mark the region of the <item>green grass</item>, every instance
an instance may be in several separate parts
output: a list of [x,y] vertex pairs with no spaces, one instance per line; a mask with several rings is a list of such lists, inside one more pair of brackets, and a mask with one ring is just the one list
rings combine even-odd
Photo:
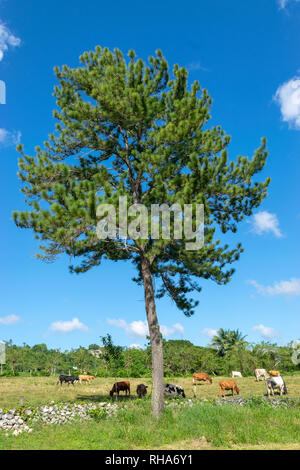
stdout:
[[150,400],[129,403],[127,410],[121,410],[117,417],[98,422],[94,421],[71,425],[51,426],[41,426],[36,423],[34,433],[5,437],[4,432],[0,432],[0,449],[16,450],[21,449],[81,449],[92,450],[96,449],[115,450],[172,448],[177,449],[176,444],[184,442],[188,450],[190,441],[193,445],[204,436],[208,442],[208,448],[232,448],[245,445],[264,446],[269,444],[295,445],[299,444],[300,426],[300,408],[282,409],[274,409],[261,405],[253,407],[243,407],[227,405],[223,406],[217,406],[210,404],[197,404],[193,407],[176,410],[166,409],[164,414],[158,422],[152,416],[150,412]]
[[[274,409],[267,405],[258,403],[241,407],[231,405],[217,406],[207,402],[200,402],[201,398],[214,399],[218,397],[218,383],[222,378],[213,378],[213,384],[197,385],[197,402],[192,408],[176,409],[167,408],[158,423],[152,416],[150,395],[151,391],[151,379],[131,379],[131,397],[120,396],[119,403],[127,405],[127,409],[120,410],[117,417],[103,420],[78,423],[71,425],[57,425],[43,426],[36,423],[32,433],[6,437],[4,431],[0,430],[0,450],[29,449],[113,449],[192,449],[203,448],[202,435],[209,442],[203,447],[216,449],[237,448],[293,448],[300,449],[300,407]],[[111,400],[108,392],[115,381],[111,378],[98,378],[88,384],[77,384],[73,387],[56,385],[57,377],[1,377],[0,382],[0,408],[18,408],[20,395],[24,397],[25,405],[37,406],[43,404],[49,404],[50,400],[76,402]],[[253,397],[262,397],[266,395],[266,387],[264,382],[257,383],[254,377],[236,379],[244,398]],[[290,398],[299,398],[300,375],[285,377]],[[193,386],[191,378],[167,378],[166,382],[175,383],[184,387],[187,398],[193,398]],[[149,386],[149,394],[140,401],[136,395],[136,385],[142,382]]]

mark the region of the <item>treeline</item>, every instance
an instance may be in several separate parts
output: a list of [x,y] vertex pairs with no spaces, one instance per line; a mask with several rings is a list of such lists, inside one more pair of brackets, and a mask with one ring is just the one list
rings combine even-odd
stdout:
[[[151,377],[151,350],[149,342],[143,350],[110,345],[103,340],[104,347],[93,343],[87,348],[81,347],[62,352],[58,349],[48,349],[47,345],[43,343],[31,347],[25,343],[21,346],[16,346],[11,340],[6,343],[6,364],[2,366],[2,375],[49,375],[86,373],[101,377]],[[164,362],[165,377],[190,375],[194,372],[202,371],[212,375],[230,376],[232,370],[240,371],[244,376],[252,375],[255,368],[277,369],[284,373],[292,373],[300,370],[300,366],[293,363],[292,358],[293,351],[292,345],[280,346],[266,342],[257,344],[241,343],[225,349],[210,346],[206,347],[195,346],[188,340],[163,340]]]

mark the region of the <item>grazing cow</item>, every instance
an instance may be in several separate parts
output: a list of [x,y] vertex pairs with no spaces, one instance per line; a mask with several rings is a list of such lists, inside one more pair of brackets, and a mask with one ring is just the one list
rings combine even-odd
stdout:
[[270,370],[269,373],[270,376],[272,376],[276,377],[280,376],[280,372],[275,370]]
[[65,382],[69,385],[71,382],[74,387],[74,382],[79,381],[79,377],[77,376],[70,376],[60,375],[57,384],[59,384],[60,383],[62,387],[62,383]]
[[259,381],[259,378],[262,377],[266,380],[268,377],[267,371],[264,369],[255,369],[255,373],[256,381]]
[[184,390],[183,388],[177,385],[165,383],[164,386],[164,395],[168,397],[170,396],[179,395],[185,398],[186,394],[185,396]]
[[96,377],[89,375],[80,375],[78,376],[79,378],[80,383],[84,382],[88,382],[87,383],[94,379]]
[[147,394],[147,388],[149,387],[143,384],[139,384],[137,387],[136,391],[139,398],[140,398],[145,395]]
[[236,371],[232,371],[232,378],[237,377],[242,377],[242,376],[241,372]]
[[197,381],[209,381],[212,385],[212,380],[210,376],[205,373],[201,373],[203,372],[199,373],[194,373],[193,376],[193,382],[195,385]]
[[117,393],[118,397],[120,391],[125,391],[127,397],[127,390],[129,395],[130,395],[130,382],[128,381],[123,381],[121,382],[116,382],[113,386],[111,391],[110,392],[110,396],[112,397],[114,393]]
[[287,394],[288,392],[286,385],[282,377],[280,376],[276,376],[278,377],[271,377],[267,379],[266,380],[267,392],[269,398],[270,396],[270,391],[274,397],[274,389],[279,388],[280,392],[280,396],[282,396],[282,394]]
[[234,393],[235,390],[238,395],[240,391],[235,381],[231,380],[226,380],[224,381],[220,381],[219,384],[219,398],[221,395],[225,397],[225,390],[232,390],[232,397]]

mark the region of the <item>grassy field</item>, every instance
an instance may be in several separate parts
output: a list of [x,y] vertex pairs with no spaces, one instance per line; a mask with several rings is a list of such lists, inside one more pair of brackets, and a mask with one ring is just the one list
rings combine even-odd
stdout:
[[[143,383],[150,386],[147,391],[151,392],[151,379],[131,379],[131,397],[120,396],[120,403],[127,403],[127,409],[119,412],[118,417],[99,422],[95,421],[61,426],[43,426],[37,425],[32,433],[6,437],[4,432],[0,430],[0,449],[167,449],[281,449],[300,449],[300,408],[274,409],[268,406],[244,407],[226,405],[222,407],[200,402],[191,408],[167,409],[159,422],[152,418],[150,410],[151,406],[149,394],[145,399],[139,400],[136,395],[136,384]],[[108,393],[115,379],[99,378],[88,384],[62,385],[56,385],[57,377],[19,377],[7,378],[1,377],[0,382],[0,408],[15,408],[19,406],[20,395],[24,397],[24,405],[34,405],[49,404],[51,400],[72,402],[81,401],[102,401],[111,400]],[[254,377],[236,379],[243,397],[261,397],[266,395],[266,387],[264,382],[257,383]],[[223,378],[219,377],[213,379],[213,384],[197,385],[197,398],[218,398],[218,382]],[[300,398],[300,376],[286,376],[285,380],[289,391],[288,397]],[[193,398],[193,386],[191,378],[167,378],[166,382],[175,383],[184,387],[187,398]]]
[[[0,408],[16,408],[19,404],[20,396],[24,396],[24,404],[35,405],[48,404],[50,400],[61,401],[105,401],[110,399],[109,392],[114,382],[113,378],[97,378],[88,384],[81,384],[77,383],[73,386],[64,384],[61,386],[57,384],[57,377],[0,377]],[[245,398],[249,397],[258,396],[262,397],[266,395],[266,386],[264,381],[256,382],[254,377],[235,378],[235,380],[240,389],[240,395]],[[213,384],[205,383],[197,384],[197,398],[217,398],[219,393],[219,381],[227,378],[224,377],[218,377],[213,379]],[[148,394],[151,393],[151,378],[130,378],[131,388],[131,397],[123,397],[123,392],[120,392],[120,400],[126,400],[128,401],[137,399],[136,392],[136,387],[139,383],[143,383],[148,386]],[[300,398],[300,375],[284,377],[288,390],[288,396],[294,398]],[[187,398],[193,398],[193,388],[192,377],[186,378],[166,378],[165,382],[176,384],[183,387]],[[117,381],[128,380],[128,378],[118,378]]]

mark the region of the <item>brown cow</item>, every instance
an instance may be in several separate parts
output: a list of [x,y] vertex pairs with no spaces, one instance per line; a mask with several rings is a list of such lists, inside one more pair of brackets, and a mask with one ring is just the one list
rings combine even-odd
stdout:
[[280,372],[275,370],[270,370],[269,373],[269,375],[277,377],[278,376],[280,376]]
[[80,383],[85,382],[89,382],[95,378],[94,376],[88,375],[80,375],[78,376],[79,378]]
[[235,390],[238,395],[240,391],[235,381],[231,380],[226,380],[224,381],[220,381],[219,384],[219,398],[221,395],[221,391],[223,396],[225,397],[225,390],[232,390],[232,397],[234,393]]
[[123,381],[121,382],[116,382],[113,386],[112,391],[111,389],[110,394],[111,398],[115,392],[116,392],[119,397],[119,391],[125,391],[126,395],[128,390],[130,396],[130,382],[128,381]]
[[193,376],[193,381],[194,385],[197,381],[209,381],[212,385],[212,380],[210,376],[205,373],[201,373],[203,372],[199,373],[194,373]]

